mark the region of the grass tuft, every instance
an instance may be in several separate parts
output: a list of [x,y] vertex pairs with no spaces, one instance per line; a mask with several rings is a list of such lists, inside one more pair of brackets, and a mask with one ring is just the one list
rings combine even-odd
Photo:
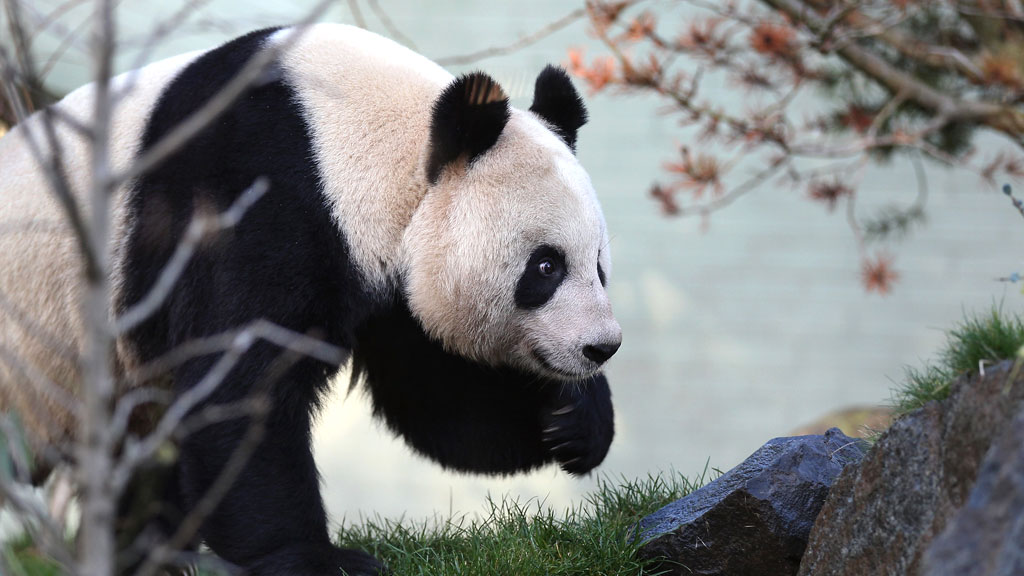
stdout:
[[1000,306],[994,306],[989,313],[969,316],[947,333],[947,341],[935,363],[919,368],[906,367],[903,383],[892,392],[892,403],[897,417],[917,409],[934,400],[942,400],[948,397],[951,383],[962,374],[969,372],[977,372],[982,362],[990,363],[1016,358],[1024,342],[1024,320],[1017,314],[1004,312]]
[[433,574],[457,575],[502,574],[549,576],[588,574],[599,575],[652,575],[658,573],[635,558],[638,542],[634,528],[641,518],[693,491],[704,482],[704,474],[693,483],[677,473],[632,480],[622,479],[615,483],[601,477],[595,491],[585,497],[584,502],[559,514],[535,500],[525,503],[506,497],[500,501],[488,500],[488,512],[479,516],[463,515],[443,520],[406,523],[380,518],[365,519],[358,524],[344,525],[339,534],[339,545],[364,550],[380,558],[393,573],[411,576]]
[[993,307],[989,314],[969,317],[949,332],[949,344],[942,354],[942,363],[955,374],[979,370],[979,363],[984,360],[992,362],[1015,358],[1019,349],[1024,343],[1024,320],[1017,314],[1005,313],[998,307]]

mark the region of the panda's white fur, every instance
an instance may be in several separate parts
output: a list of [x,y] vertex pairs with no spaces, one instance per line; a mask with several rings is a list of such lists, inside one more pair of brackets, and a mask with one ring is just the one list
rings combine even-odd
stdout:
[[[225,165],[176,165],[169,176],[157,169],[116,192],[111,245],[113,310],[124,311],[162,262],[154,260],[175,238],[152,234],[152,227],[172,232],[187,216],[168,207],[182,201],[196,209],[211,193],[220,203],[241,191],[202,179],[203,170],[243,173],[257,157],[280,179],[246,216],[260,222],[201,248],[173,300],[149,325],[118,340],[117,369],[127,371],[182,340],[222,330],[221,321],[269,316],[352,349],[354,368],[370,392],[376,414],[418,451],[453,469],[505,474],[555,461],[570,473],[585,473],[604,460],[614,431],[610,390],[600,368],[622,339],[604,288],[611,264],[605,221],[589,177],[573,155],[577,129],[586,120],[583,105],[564,72],[551,68],[541,74],[531,111],[510,108],[502,90],[483,74],[455,77],[416,53],[359,28],[321,23],[295,34],[295,29],[255,32],[210,51],[179,56],[116,78],[111,154],[114,172],[124,170],[153,137],[199,102],[193,92],[226,78],[242,56],[269,44],[284,47],[272,71],[204,134],[231,148]],[[37,114],[0,139],[0,410],[19,411],[37,443],[69,442],[77,429],[73,413],[82,343],[80,261],[77,245],[29,142],[49,150],[42,117]],[[201,534],[215,552],[257,574],[375,573],[377,562],[363,553],[331,546],[309,445],[309,420],[336,367],[301,358],[281,378],[305,378],[273,387],[274,409],[264,441]],[[187,508],[240,442],[239,427],[226,423],[205,428],[184,439],[169,502]],[[74,198],[84,212],[89,169],[87,142],[58,118],[65,115],[88,125],[94,91],[87,85],[57,103],[54,123]],[[289,267],[292,248],[319,255],[329,248],[323,270],[310,271],[309,254],[296,254],[298,278],[236,260],[215,280],[197,261],[216,262],[223,250],[241,250],[251,258],[265,248]],[[249,353],[217,393],[224,402],[243,397],[277,353],[262,347]],[[564,269],[541,299],[520,295],[538,249],[553,251]],[[260,114],[299,143],[295,152],[273,147],[277,134],[259,132]],[[204,359],[176,370],[175,390],[190,388]],[[481,115],[481,125],[446,126],[452,114]],[[238,301],[244,292],[258,297],[252,305]],[[306,302],[294,293],[317,294],[316,302]],[[239,284],[252,276],[268,287]],[[474,100],[477,82],[483,86],[484,100]],[[282,233],[298,245],[278,245]],[[206,302],[208,292],[228,300]]]
[[[616,342],[622,338],[596,270],[599,253],[605,274],[610,274],[611,266],[605,222],[589,178],[565,143],[531,113],[515,109],[492,151],[479,159],[471,170],[451,169],[428,194],[423,175],[431,116],[429,104],[453,77],[431,61],[377,35],[353,27],[314,26],[282,60],[305,108],[324,179],[324,191],[342,230],[359,230],[348,241],[364,275],[381,290],[391,290],[398,275],[406,276],[410,306],[429,333],[442,340],[453,351],[492,364],[508,363],[558,378],[583,378],[600,368],[581,355],[582,346],[592,342]],[[567,259],[576,265],[554,301],[537,312],[518,311],[511,296],[517,277],[533,246],[546,242],[572,250]],[[558,369],[557,373],[536,360],[535,349]],[[287,43],[289,30],[276,34],[272,40]],[[339,157],[337,150],[352,151]]]
[[[410,307],[428,330],[455,350],[489,363],[509,363],[560,379],[588,376],[599,368],[580,354],[585,343],[620,340],[621,336],[596,269],[600,257],[604,271],[611,269],[605,223],[589,178],[565,144],[528,112],[513,110],[509,122],[491,152],[481,157],[470,170],[451,170],[424,198],[405,234]],[[570,272],[550,302],[537,310],[518,310],[508,287],[514,285],[533,247],[546,243],[565,249]],[[540,364],[533,352],[540,352],[559,372]],[[523,180],[522,174],[540,175],[535,179]]]
[[[453,78],[449,73],[431,61],[390,40],[352,26],[316,25],[303,32],[294,46],[283,55],[282,64],[303,105],[323,179],[324,194],[342,230],[360,230],[349,238],[350,248],[366,279],[378,290],[389,291],[394,284],[400,267],[402,234],[426,189],[416,179],[427,143],[431,116],[430,103]],[[270,38],[272,42],[287,43],[292,30],[282,30]]]

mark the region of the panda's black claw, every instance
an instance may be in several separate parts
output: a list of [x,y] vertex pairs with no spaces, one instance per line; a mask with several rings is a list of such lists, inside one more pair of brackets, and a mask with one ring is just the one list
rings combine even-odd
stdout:
[[586,415],[571,405],[568,409],[564,408],[553,411],[548,416],[542,439],[549,454],[568,472],[578,474],[593,468],[603,457],[606,448],[600,445],[600,439],[589,436],[591,428],[586,421]]
[[587,474],[590,470],[589,468],[583,468],[579,465],[583,462],[583,457],[577,457],[562,463],[562,469],[567,472],[575,476]]
[[541,439],[550,458],[559,463],[563,470],[574,475],[585,474],[602,462],[608,451],[614,432],[613,415],[607,383],[602,375],[583,385],[561,385],[553,389],[546,413],[542,413]]
[[552,452],[557,453],[571,446],[574,443],[571,441],[567,441],[552,447],[551,450]]

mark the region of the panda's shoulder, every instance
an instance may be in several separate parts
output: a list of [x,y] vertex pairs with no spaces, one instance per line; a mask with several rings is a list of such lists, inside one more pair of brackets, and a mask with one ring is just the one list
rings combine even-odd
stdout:
[[321,23],[303,29],[287,28],[277,30],[269,40],[282,48],[281,64],[291,84],[298,92],[321,91],[333,92],[343,86],[342,91],[363,89],[371,90],[390,83],[386,80],[403,78],[406,83],[416,83],[419,77],[442,87],[451,80],[451,75],[440,66],[424,56],[388,38],[360,28],[343,24]]

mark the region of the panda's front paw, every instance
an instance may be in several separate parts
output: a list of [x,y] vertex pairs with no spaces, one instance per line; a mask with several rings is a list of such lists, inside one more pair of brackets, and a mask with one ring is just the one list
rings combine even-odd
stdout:
[[563,470],[575,475],[585,474],[601,463],[608,452],[614,433],[614,417],[608,385],[603,375],[598,375],[582,384],[560,384],[542,416],[542,440],[549,453],[561,466]]

